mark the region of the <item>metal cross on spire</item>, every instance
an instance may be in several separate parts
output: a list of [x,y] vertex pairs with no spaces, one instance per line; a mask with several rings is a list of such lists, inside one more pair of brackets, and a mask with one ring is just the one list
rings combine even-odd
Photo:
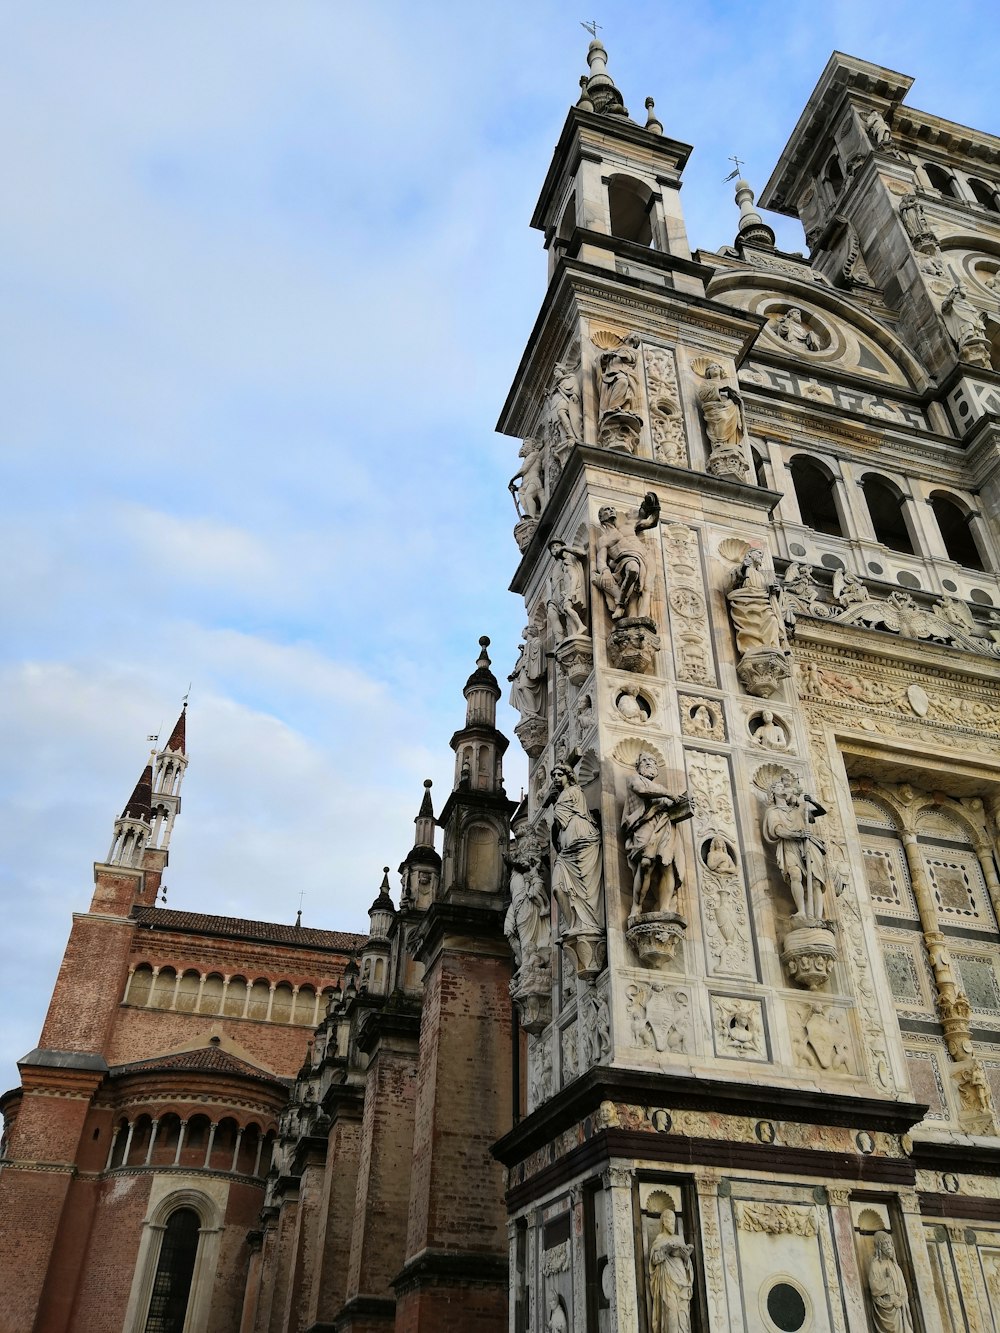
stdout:
[[583,28],[589,32],[594,40],[597,40],[597,33],[599,29],[603,31],[603,25],[599,25],[594,19],[590,21],[580,21]]
[[725,178],[727,182],[736,178],[741,175],[741,167],[746,163],[734,155],[730,155],[727,160],[733,161],[735,165],[735,169]]

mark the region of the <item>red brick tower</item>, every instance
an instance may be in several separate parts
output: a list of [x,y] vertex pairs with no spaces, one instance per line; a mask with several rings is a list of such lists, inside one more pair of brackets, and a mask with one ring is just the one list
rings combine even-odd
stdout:
[[456,755],[455,784],[438,820],[444,830],[444,864],[442,878],[414,943],[413,953],[423,966],[423,996],[405,1263],[395,1279],[397,1333],[438,1333],[469,1329],[499,1333],[507,1327],[507,1237],[502,1174],[489,1149],[512,1126],[510,952],[502,931],[505,903],[504,857],[509,844],[510,803],[503,788],[502,757],[509,742],[494,726],[499,691],[483,637],[476,668],[466,684],[467,722],[450,740]]

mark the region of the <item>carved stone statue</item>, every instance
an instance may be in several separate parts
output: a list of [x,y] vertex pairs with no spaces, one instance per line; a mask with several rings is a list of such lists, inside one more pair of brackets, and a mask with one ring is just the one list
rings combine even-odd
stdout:
[[561,462],[571,445],[583,440],[582,403],[577,372],[568,368],[564,363],[555,363],[550,401],[550,427],[557,457]]
[[808,328],[804,322],[801,309],[792,307],[777,320],[774,330],[777,336],[797,350],[806,350],[812,352],[820,350],[819,340]]
[[812,923],[825,921],[824,894],[827,884],[826,845],[813,831],[811,826],[816,817],[826,813],[823,807],[803,791],[799,783],[780,779],[771,787],[770,806],[765,812],[763,823],[764,841],[773,847],[778,867],[790,890],[796,909],[792,922]]
[[652,1310],[651,1321],[651,1333],[690,1333],[691,1324],[690,1309],[694,1285],[694,1273],[691,1257],[693,1247],[684,1243],[676,1234],[676,1219],[672,1209],[668,1208],[661,1213],[660,1228],[650,1247],[648,1274]]
[[965,288],[961,281],[957,281],[942,301],[942,312],[949,332],[962,360],[988,368],[990,367],[989,344],[986,334],[984,316],[969,299]]
[[750,467],[743,450],[746,425],[742,399],[737,390],[728,383],[725,370],[719,363],[711,362],[702,370],[703,380],[697,390],[697,399],[703,418],[710,447],[710,451],[706,466],[709,473],[716,476],[732,476],[745,481],[750,475]]
[[915,193],[911,193],[900,199],[899,216],[912,242],[917,249],[936,249],[937,245],[936,238],[930,228],[921,201]]
[[786,601],[781,587],[766,569],[764,552],[759,548],[750,548],[733,577],[733,585],[727,594],[730,617],[736,634],[737,647],[742,656],[737,666],[738,678],[749,693],[768,698],[790,674],[788,627],[794,623],[794,613]]
[[909,1300],[903,1274],[895,1258],[893,1243],[888,1231],[876,1234],[873,1258],[868,1269],[868,1289],[873,1321],[877,1333],[912,1333],[912,1323],[909,1306]]
[[541,516],[544,500],[542,465],[543,451],[536,440],[529,438],[524,440],[519,451],[519,456],[523,461],[521,466],[509,483],[508,488],[512,495],[519,518],[536,520]]
[[504,921],[504,932],[511,946],[517,968],[548,967],[548,953],[551,943],[549,903],[543,880],[541,866],[541,850],[534,838],[529,836],[518,840],[509,859],[511,901]]
[[606,447],[634,454],[642,424],[642,418],[639,413],[638,358],[640,339],[634,332],[622,338],[605,331],[598,331],[593,338],[599,349],[599,442]]
[[784,604],[781,590],[765,567],[765,554],[760,548],[753,548],[747,552],[737,572],[732,588],[727,595],[731,617],[736,631],[737,648],[744,654],[761,648],[774,649],[787,654],[789,650]]
[[870,594],[866,586],[859,576],[849,571],[839,570],[834,570],[832,590],[834,600],[842,607],[847,608],[853,605],[860,605],[870,600]]
[[546,663],[544,647],[539,630],[529,623],[522,632],[523,641],[519,646],[518,656],[513,672],[507,677],[512,686],[509,698],[510,705],[521,714],[522,719],[540,716],[543,710],[546,673]]
[[637,511],[629,511],[627,516],[632,532],[619,530],[617,512],[610,504],[599,509],[600,527],[596,541],[594,584],[603,592],[612,619],[616,621],[625,618],[648,618],[652,587],[652,581],[648,566],[648,547],[641,533],[659,524],[660,503],[654,492],[648,492]]
[[569,1333],[569,1327],[566,1313],[561,1299],[556,1292],[552,1291],[549,1295],[548,1304],[548,1316],[546,1324],[546,1333]]
[[560,941],[572,950],[579,977],[585,980],[597,975],[604,964],[604,935],[601,854],[601,833],[587,807],[585,797],[574,772],[574,759],[571,755],[566,761],[556,763],[552,770],[552,785],[544,803],[552,808],[552,838],[556,854],[552,870],[552,891],[565,925]]
[[548,549],[554,558],[555,566],[548,605],[550,624],[557,641],[564,638],[585,635],[587,631],[586,621],[587,609],[584,563],[588,557],[585,550],[573,547],[558,539],[552,539]]
[[691,810],[685,794],[674,794],[657,782],[658,762],[649,752],[641,752],[626,783],[627,794],[622,819],[627,859],[633,870],[632,916],[676,911],[678,892],[683,882],[685,870],[684,850],[675,827],[678,818],[685,819]]
[[784,729],[774,721],[774,714],[766,709],[761,715],[761,723],[754,733],[754,742],[761,747],[776,749],[787,749],[788,739]]
[[879,151],[892,151],[892,136],[890,127],[881,113],[873,107],[864,117],[865,128],[872,145]]

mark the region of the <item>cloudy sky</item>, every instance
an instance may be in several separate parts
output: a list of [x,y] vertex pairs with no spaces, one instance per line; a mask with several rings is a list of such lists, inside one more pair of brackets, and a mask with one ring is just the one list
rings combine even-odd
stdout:
[[[448,737],[462,719],[462,690],[481,632],[491,634],[497,675],[509,672],[523,615],[506,587],[516,562],[508,482],[518,446],[491,431],[544,291],[545,257],[527,221],[585,61],[584,13],[560,0],[411,4],[286,0],[7,3],[0,52],[0,275],[3,561],[0,571],[0,870],[4,907],[0,1089],[15,1081],[14,1060],[35,1044],[73,911],[88,907],[93,859],[105,856],[113,822],[144,762],[146,734],[171,725],[190,681],[189,768],[167,876],[170,906],[292,922],[302,892],[306,924],[361,931],[384,864],[399,864],[427,775],[440,805],[452,778]],[[725,178],[735,152],[759,189],[834,47],[916,76],[911,104],[990,131],[996,124],[998,21],[982,3],[817,3],[633,1],[596,9],[614,76],[635,116],[650,93],[668,134],[695,145],[683,195],[692,244],[713,249],[731,241],[737,216]],[[508,788],[516,796],[525,772],[519,754],[508,763]],[[802,246],[798,225],[781,223],[781,244]]]

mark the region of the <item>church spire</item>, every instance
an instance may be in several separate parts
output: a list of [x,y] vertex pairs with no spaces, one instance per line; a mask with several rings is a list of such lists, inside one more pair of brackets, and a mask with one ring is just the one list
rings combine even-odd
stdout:
[[143,852],[149,839],[151,817],[152,789],[153,772],[151,761],[142,772],[129,799],[124,806],[121,816],[115,821],[113,838],[106,864],[141,867]]
[[424,783],[424,792],[415,823],[414,844],[399,867],[403,887],[400,900],[400,909],[426,908],[436,892],[440,876],[441,858],[435,848],[435,821],[431,793],[432,781],[428,778]]
[[155,774],[153,785],[152,817],[150,845],[165,851],[168,847],[175,820],[181,806],[180,789],[188,761],[186,750],[186,719],[187,701],[185,697],[181,711],[165,745],[158,749],[154,754]]
[[740,215],[736,244],[749,243],[760,247],[775,248],[775,233],[764,221],[761,216],[754,208],[754,193],[748,182],[741,177],[735,184],[735,200],[740,209]]

